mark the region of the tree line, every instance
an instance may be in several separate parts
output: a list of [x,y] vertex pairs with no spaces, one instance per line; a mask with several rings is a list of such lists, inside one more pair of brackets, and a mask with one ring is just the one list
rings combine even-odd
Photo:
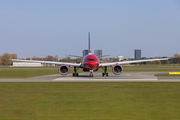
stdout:
[[11,59],[17,59],[17,57],[18,59],[17,54],[13,54],[5,53],[1,56],[0,54],[0,65],[12,65],[12,61],[8,60],[4,59],[6,58]]
[[[50,61],[65,62],[76,63],[80,63],[81,61],[82,60],[78,58],[76,59],[72,59],[69,57],[64,58],[62,59],[58,59],[58,57],[56,54],[54,57],[51,55],[49,55],[43,58],[34,57],[32,58],[26,58],[23,60],[37,60],[46,61]],[[0,65],[4,65],[4,66],[8,65],[12,65],[14,63],[10,60],[6,60],[5,58],[10,59],[18,59],[18,58],[17,54],[13,54],[5,53],[1,56],[0,54]]]
[[[67,57],[63,59],[58,59],[58,56],[57,55],[53,57],[54,56],[49,55],[43,58],[39,58],[35,57],[31,58],[26,58],[26,60],[35,60],[50,61],[65,62],[75,63],[79,63],[82,62],[82,59],[78,58],[74,59],[72,59],[69,57]],[[180,54],[176,53],[172,58],[166,61],[155,61],[149,62],[139,63],[142,64],[180,64]],[[5,53],[1,56],[0,54],[0,65],[12,65],[12,61],[4,59],[6,58],[11,59],[15,59],[19,58],[17,56],[17,54],[13,54]],[[106,58],[104,59],[100,59],[101,62],[116,62],[120,61],[117,59],[111,60],[107,61],[109,60]],[[132,59],[126,59],[129,60],[134,60]]]

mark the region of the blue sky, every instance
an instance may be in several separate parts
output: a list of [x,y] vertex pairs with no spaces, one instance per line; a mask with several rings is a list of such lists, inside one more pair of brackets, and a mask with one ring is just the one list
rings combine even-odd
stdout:
[[110,54],[114,56],[122,55],[125,58],[134,58],[134,49],[142,49],[142,57],[148,57],[161,56],[166,56],[171,57],[176,53],[180,53],[180,0],[50,0],[15,0],[0,0],[0,53],[1,55],[6,52],[11,53],[17,53],[18,57],[31,57],[35,56],[40,57],[44,57],[47,55],[57,55],[64,58],[66,54],[82,55],[82,50],[88,48],[88,32],[91,32],[91,48],[93,52],[96,49],[102,49],[104,54]]

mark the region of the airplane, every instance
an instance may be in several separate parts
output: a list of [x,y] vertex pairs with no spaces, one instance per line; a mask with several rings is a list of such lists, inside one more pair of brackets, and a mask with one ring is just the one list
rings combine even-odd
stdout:
[[69,67],[72,66],[74,67],[74,70],[73,77],[77,77],[80,75],[77,72],[77,71],[79,68],[83,70],[85,72],[90,72],[89,76],[92,77],[93,77],[93,72],[99,70],[99,68],[101,68],[105,71],[102,74],[102,76],[108,76],[107,68],[108,66],[112,66],[112,72],[116,75],[120,75],[123,71],[123,67],[121,65],[125,64],[136,63],[146,62],[151,61],[168,60],[168,58],[154,59],[139,60],[125,61],[114,62],[106,63],[100,63],[99,58],[91,53],[90,44],[90,32],[88,33],[89,45],[89,54],[84,57],[82,61],[82,63],[72,63],[64,62],[46,61],[28,60],[11,59],[7,59],[13,61],[27,62],[40,63],[44,63],[55,64],[60,65],[59,69],[59,73],[62,75],[66,75],[68,74],[70,69]]

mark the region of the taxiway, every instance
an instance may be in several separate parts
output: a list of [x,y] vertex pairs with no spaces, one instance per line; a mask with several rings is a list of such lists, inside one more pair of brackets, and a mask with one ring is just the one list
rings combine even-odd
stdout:
[[107,77],[102,77],[101,73],[95,72],[94,75],[94,77],[89,77],[89,73],[81,73],[80,72],[79,77],[72,77],[72,74],[68,74],[67,76],[62,76],[59,74],[43,76],[29,78],[23,79],[0,79],[0,82],[180,82],[180,77],[157,77],[153,75],[161,72],[124,72],[120,75],[114,75],[113,73],[109,73],[109,76]]

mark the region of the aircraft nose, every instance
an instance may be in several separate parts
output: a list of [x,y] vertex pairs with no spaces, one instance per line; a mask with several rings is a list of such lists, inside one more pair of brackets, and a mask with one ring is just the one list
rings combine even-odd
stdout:
[[90,62],[89,65],[91,68],[96,68],[97,67],[97,63],[95,62]]
[[94,62],[90,62],[89,64],[90,66],[94,66]]
[[95,62],[90,62],[91,67],[92,66],[95,66],[99,63]]

